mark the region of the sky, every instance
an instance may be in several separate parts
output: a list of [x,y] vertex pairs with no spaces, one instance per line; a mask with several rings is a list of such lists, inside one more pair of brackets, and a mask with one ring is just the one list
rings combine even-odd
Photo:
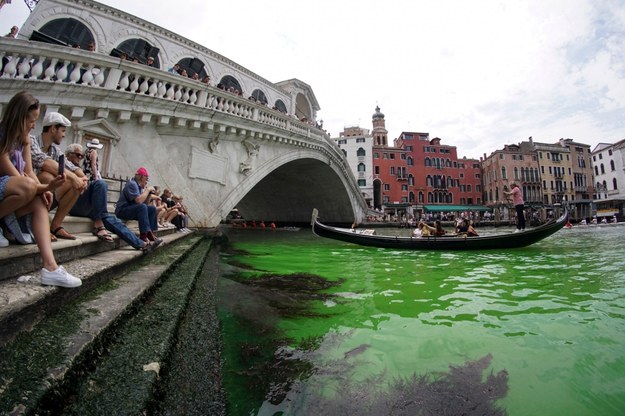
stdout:
[[[168,1],[162,0],[103,0],[99,2],[138,16],[181,35],[227,57],[272,82],[296,78],[310,85],[321,108],[318,117],[332,137],[337,137],[344,127],[357,126],[371,130],[371,119],[377,105],[385,116],[390,146],[403,131],[423,132],[442,139],[442,144],[457,147],[459,157],[478,158],[531,137],[536,142],[554,143],[563,137],[591,145],[591,150],[599,143],[614,143],[625,138],[625,0],[403,0],[383,1],[361,0],[319,0],[312,2],[241,0],[230,4],[201,0]],[[7,33],[13,24],[22,25],[29,11],[22,0],[13,0],[0,10],[0,31]]]

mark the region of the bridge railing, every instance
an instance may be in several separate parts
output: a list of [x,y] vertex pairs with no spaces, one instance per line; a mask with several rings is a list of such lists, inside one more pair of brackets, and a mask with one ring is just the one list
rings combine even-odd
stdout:
[[18,39],[0,38],[0,56],[4,64],[0,75],[0,79],[22,79],[31,82],[76,84],[88,88],[96,88],[123,91],[133,94],[144,95],[200,107],[247,119],[318,140],[328,140],[327,134],[314,126],[300,121],[294,117],[244,98],[192,79],[176,75],[160,69],[98,53],[56,45]]
[[8,94],[18,92],[4,86],[3,80],[10,81],[21,80],[26,83],[47,84],[71,84],[87,89],[113,90],[130,94],[147,96],[179,103],[250,120],[286,132],[291,137],[319,144],[340,167],[355,195],[360,195],[360,190],[348,164],[337,144],[323,131],[294,117],[244,98],[192,79],[173,74],[163,70],[99,53],[39,42],[8,38],[0,38],[0,58],[3,64],[0,74],[0,96],[6,96],[0,103],[8,101]]

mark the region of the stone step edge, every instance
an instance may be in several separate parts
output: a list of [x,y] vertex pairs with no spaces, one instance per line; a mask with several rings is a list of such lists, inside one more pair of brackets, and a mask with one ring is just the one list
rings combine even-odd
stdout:
[[[76,233],[77,240],[67,240],[59,239],[51,244],[57,263],[63,265],[67,262],[83,257],[94,255],[101,252],[127,247],[127,244],[116,235],[112,235],[114,242],[112,243],[103,242],[91,233]],[[12,243],[7,247],[0,248],[0,284],[5,280],[19,277],[19,276],[32,273],[43,267],[39,250],[36,244],[22,245],[16,243]],[[156,233],[161,237],[171,233],[175,233],[175,229],[162,229]],[[129,229],[137,234],[137,230]]]
[[[85,313],[78,330],[67,338],[66,351],[67,356],[61,364],[46,369],[47,376],[45,380],[40,380],[40,385],[29,392],[31,396],[24,394],[25,403],[16,404],[16,408],[10,409],[0,409],[0,413],[14,411],[18,408],[20,414],[27,413],[50,393],[55,397],[56,391],[62,384],[66,375],[74,368],[80,365],[89,351],[97,350],[97,345],[103,342],[102,338],[122,320],[132,317],[137,306],[154,287],[168,270],[184,258],[202,239],[197,234],[193,237],[186,235],[182,235],[169,242],[168,245],[178,240],[177,246],[188,240],[189,244],[174,255],[170,257],[170,263],[150,264],[137,270],[121,272],[117,274],[125,274],[117,279],[115,287],[97,294],[93,299],[86,299],[82,302],[80,307]],[[111,280],[113,276],[104,277],[96,273],[89,277],[83,276],[86,282],[95,282],[92,287],[72,297],[72,301],[107,280]],[[76,289],[59,289],[57,293],[63,294]],[[128,262],[124,261],[118,265],[127,269]],[[105,262],[111,261],[107,258],[98,260]],[[55,311],[49,310],[45,314],[53,313]],[[64,298],[64,303],[71,301]]]
[[[68,289],[41,285],[40,277],[38,272],[31,272],[22,276],[18,279],[8,279],[0,281],[0,345],[5,343],[11,339],[18,333],[31,327],[48,313],[62,303],[73,299],[95,287],[103,281],[121,273],[137,258],[143,256],[142,252],[127,245],[123,248],[111,249],[82,257],[75,257],[71,260],[62,263],[66,270],[71,274],[84,280],[82,286],[78,288]],[[162,237],[164,246],[194,234],[172,233]],[[98,244],[112,245],[103,242]],[[155,253],[162,248],[159,247]]]

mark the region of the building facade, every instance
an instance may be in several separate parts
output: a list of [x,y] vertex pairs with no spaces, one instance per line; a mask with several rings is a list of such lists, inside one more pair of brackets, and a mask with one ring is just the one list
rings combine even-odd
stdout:
[[625,182],[625,139],[613,144],[600,143],[593,150],[591,154],[595,180],[595,188],[596,190],[594,202],[596,205],[596,215],[599,217],[608,217],[616,215],[621,221],[625,212],[625,193],[623,189]]
[[345,156],[349,165],[352,169],[352,171],[364,198],[370,208],[373,208],[373,180],[372,157],[372,148],[373,138],[368,129],[365,129],[355,126],[344,128],[344,130],[335,141]]

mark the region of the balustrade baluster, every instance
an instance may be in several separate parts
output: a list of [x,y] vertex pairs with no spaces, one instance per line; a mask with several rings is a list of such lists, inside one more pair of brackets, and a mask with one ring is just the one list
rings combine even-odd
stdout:
[[133,93],[134,93],[138,90],[139,86],[138,77],[136,74],[133,74],[133,79],[129,86],[129,91]]
[[94,77],[92,72],[95,65],[91,64],[90,64],[87,69],[82,76],[81,80],[83,84],[88,85],[92,85]]
[[56,76],[57,81],[59,81],[64,82],[67,77],[68,73],[68,66],[71,62],[69,60],[65,60],[63,66],[57,71]]
[[31,71],[30,78],[33,79],[38,79],[41,75],[43,72],[43,63],[45,59],[43,56],[40,56],[38,61],[37,62],[33,67]]
[[128,71],[125,71],[122,77],[119,82],[119,89],[122,90],[126,90],[128,87],[130,83],[129,79],[129,75]]
[[158,84],[160,84],[159,82],[153,79],[148,89],[148,94],[153,97],[156,96],[156,95],[158,91]]
[[104,68],[94,68],[94,70],[96,74],[93,81],[93,85],[100,87],[104,83],[105,77],[104,72]]
[[81,78],[82,63],[78,62],[77,62],[74,67],[73,71],[70,74],[69,78],[69,82],[73,84],[77,83]]
[[181,93],[182,87],[180,86],[175,92],[174,97],[175,101],[180,101],[180,100],[182,96],[182,91]]
[[175,89],[174,85],[170,85],[167,90],[166,94],[166,98],[167,98],[171,100],[174,98],[175,94]]
[[139,87],[139,93],[143,94],[147,93],[146,92],[149,88],[149,81],[148,83],[149,78],[145,77],[147,78],[144,78]]
[[162,98],[164,97],[167,92],[167,88],[164,82],[159,82],[157,94],[157,97]]
[[48,67],[46,69],[44,75],[44,80],[47,81],[51,81],[55,74],[57,62],[58,62],[58,58],[53,58],[50,63]]
[[18,78],[23,78],[21,79],[27,78],[31,68],[30,59],[31,61],[31,55],[27,55],[25,58],[24,57],[18,67],[19,73]]
[[197,101],[197,97],[198,98],[195,90],[192,90],[192,93],[190,97],[189,98],[189,103],[194,106]]
[[183,95],[182,96],[182,102],[187,103],[189,99],[189,88],[185,88],[185,91]]

